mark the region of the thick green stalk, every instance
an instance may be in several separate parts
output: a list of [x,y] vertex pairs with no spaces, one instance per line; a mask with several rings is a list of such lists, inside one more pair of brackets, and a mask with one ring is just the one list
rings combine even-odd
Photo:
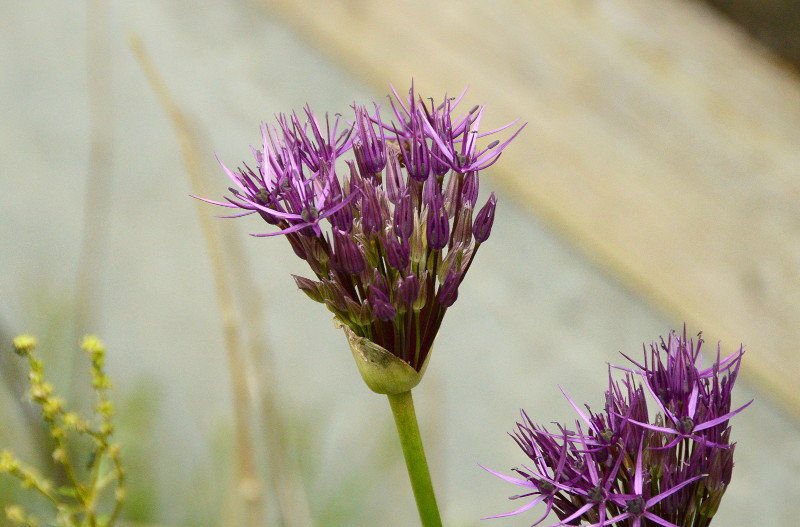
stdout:
[[415,413],[411,391],[407,391],[397,394],[388,394],[389,399],[402,447],[413,491],[423,527],[441,527],[442,523],[436,501]]

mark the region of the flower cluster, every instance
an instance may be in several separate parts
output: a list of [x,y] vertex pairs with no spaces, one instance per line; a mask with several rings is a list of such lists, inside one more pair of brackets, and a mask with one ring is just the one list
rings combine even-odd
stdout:
[[[536,524],[541,522],[553,511],[560,521],[551,525],[632,526],[702,527],[709,524],[731,479],[735,443],[730,442],[729,420],[751,403],[731,411],[731,392],[739,370],[744,348],[722,360],[718,346],[716,360],[710,368],[703,368],[700,350],[703,341],[698,334],[697,344],[686,338],[685,329],[682,338],[672,333],[658,344],[652,343],[641,364],[627,357],[632,368],[610,367],[604,412],[595,414],[587,407],[585,412],[567,397],[579,416],[574,431],[560,425],[555,432],[533,423],[525,413],[513,437],[533,463],[514,470],[522,479],[491,472],[530,491],[510,499],[533,497],[529,503],[505,516],[521,513],[543,502],[547,508]],[[659,408],[653,421],[648,418],[647,395],[651,395]],[[614,381],[611,368],[624,372],[624,379]]]
[[456,301],[461,283],[481,243],[490,236],[497,202],[493,194],[476,213],[480,171],[495,163],[518,130],[504,142],[494,141],[480,148],[477,140],[511,126],[483,133],[478,131],[484,108],[478,105],[462,116],[453,113],[463,96],[444,99],[441,103],[425,102],[412,88],[407,99],[394,92],[390,100],[394,120],[384,123],[377,104],[371,112],[366,106],[353,105],[354,119],[344,124],[340,118],[320,122],[308,106],[302,117],[296,113],[278,116],[276,125],[262,125],[263,148],[254,151],[256,167],[245,166],[235,171],[224,168],[235,185],[225,202],[205,201],[240,210],[234,217],[255,213],[277,230],[256,236],[285,235],[297,255],[308,263],[316,278],[294,276],[298,287],[314,300],[325,304],[350,331],[389,351],[420,372],[447,309]]

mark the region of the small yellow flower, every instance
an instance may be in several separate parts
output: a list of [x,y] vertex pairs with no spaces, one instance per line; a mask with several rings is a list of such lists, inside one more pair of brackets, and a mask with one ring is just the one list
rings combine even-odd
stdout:
[[83,339],[81,346],[83,350],[93,355],[97,355],[105,353],[105,347],[101,340],[95,335],[86,335]]
[[64,426],[68,428],[76,428],[80,421],[79,416],[74,412],[68,412],[63,415],[62,421]]
[[96,413],[106,416],[112,416],[115,411],[114,403],[108,400],[106,400],[99,403],[95,406]]
[[20,506],[16,505],[7,505],[5,508],[5,512],[7,519],[13,523],[20,524],[25,522],[25,515],[23,510]]
[[48,397],[42,406],[42,410],[46,417],[47,416],[53,417],[58,413],[63,410],[64,404],[63,398],[55,397]]
[[18,463],[16,459],[12,453],[8,450],[3,450],[0,454],[0,473],[8,472],[12,472],[18,468]]
[[37,344],[36,338],[30,335],[25,334],[17,336],[13,340],[13,345],[17,353],[23,355],[27,354],[35,348]]
[[47,382],[41,382],[32,385],[31,390],[31,396],[35,401],[44,400],[50,396],[53,393],[54,389],[53,385]]
[[58,447],[53,451],[52,456],[53,460],[59,463],[64,464],[68,459],[66,450],[62,447]]

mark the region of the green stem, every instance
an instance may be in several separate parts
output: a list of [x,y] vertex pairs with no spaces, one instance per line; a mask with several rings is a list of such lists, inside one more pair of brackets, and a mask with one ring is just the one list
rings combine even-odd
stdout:
[[413,491],[423,527],[441,527],[442,524],[419,431],[411,391],[397,394],[388,394],[389,400],[400,439]]

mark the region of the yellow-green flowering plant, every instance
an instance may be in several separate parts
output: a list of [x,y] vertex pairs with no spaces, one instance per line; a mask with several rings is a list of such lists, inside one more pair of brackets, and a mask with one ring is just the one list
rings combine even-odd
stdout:
[[[92,386],[96,397],[93,415],[88,419],[69,409],[64,399],[57,395],[54,386],[46,379],[42,362],[35,352],[36,340],[28,335],[20,335],[13,340],[15,352],[28,361],[29,398],[40,410],[41,418],[47,427],[52,443],[51,459],[62,469],[67,482],[59,486],[19,459],[9,450],[0,451],[0,473],[5,473],[19,480],[21,486],[41,495],[53,506],[53,517],[45,523],[62,527],[110,527],[117,519],[125,496],[124,485],[124,471],[121,460],[119,443],[112,442],[114,406],[108,396],[111,383],[104,370],[105,348],[99,339],[93,336],[85,337],[81,347],[89,357]],[[5,515],[12,524],[33,527],[42,525],[42,520],[19,504],[5,504]],[[88,454],[88,460],[75,457],[76,453]]]

